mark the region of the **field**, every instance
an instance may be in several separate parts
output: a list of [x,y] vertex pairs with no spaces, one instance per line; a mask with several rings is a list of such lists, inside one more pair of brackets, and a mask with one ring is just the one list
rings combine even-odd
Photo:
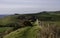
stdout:
[[0,27],[0,32],[4,32],[4,31],[12,29],[11,27]]

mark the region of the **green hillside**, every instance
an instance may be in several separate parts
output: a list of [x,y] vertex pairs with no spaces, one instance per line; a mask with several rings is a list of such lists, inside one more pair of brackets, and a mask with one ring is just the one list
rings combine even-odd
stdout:
[[0,32],[5,32],[3,31],[14,29],[11,27],[0,27]]
[[[6,25],[6,24],[18,22],[20,19],[16,19],[20,16],[22,16],[26,17],[27,20],[30,16],[36,16],[39,20],[44,21],[60,21],[60,11],[51,12],[47,12],[43,11],[45,12],[41,12],[33,14],[24,14],[20,15],[22,14],[9,15],[2,18],[0,18],[0,24],[2,25]],[[25,19],[25,18],[24,17],[24,19]]]
[[17,30],[12,32],[9,34],[3,37],[6,38],[36,38],[37,37],[37,33],[40,29],[40,25],[39,27],[37,26],[32,27],[28,26],[27,27],[21,28]]
[[0,18],[0,24],[4,24],[3,25],[14,22],[16,21],[16,17],[18,16],[13,15],[10,15],[6,16],[2,18]]
[[[47,38],[51,38],[52,36],[52,38],[56,36],[57,38],[60,38],[59,35],[60,37],[59,33],[60,35],[60,11],[50,12],[49,12],[43,11],[45,12],[41,12],[33,14],[18,14],[10,15],[0,18],[0,30],[1,34],[0,32],[0,38],[37,38],[39,35],[39,38],[41,37],[42,38],[42,37]],[[34,18],[35,15],[36,18]],[[33,18],[32,19],[32,17],[33,17]],[[10,32],[9,33],[9,31],[10,31]],[[7,32],[7,33],[6,34],[6,32]],[[4,35],[4,33],[5,33],[5,34]],[[51,33],[52,33],[52,34],[51,35]],[[56,34],[57,34],[58,35],[56,35]],[[49,36],[48,37],[48,35],[49,35]]]

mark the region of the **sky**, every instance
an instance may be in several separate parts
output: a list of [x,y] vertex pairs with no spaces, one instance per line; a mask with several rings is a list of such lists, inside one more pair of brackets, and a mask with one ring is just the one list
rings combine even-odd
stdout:
[[22,14],[31,13],[35,13],[43,11],[60,11],[60,0],[0,0],[0,14],[13,14],[17,13]]

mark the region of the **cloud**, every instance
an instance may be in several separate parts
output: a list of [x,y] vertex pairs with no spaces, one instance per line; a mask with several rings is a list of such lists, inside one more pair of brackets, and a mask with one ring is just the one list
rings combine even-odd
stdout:
[[60,0],[0,0],[0,14],[7,14],[20,13],[33,13],[31,12],[35,13],[34,12],[47,11],[56,10],[60,10],[60,6],[59,3],[60,5]]

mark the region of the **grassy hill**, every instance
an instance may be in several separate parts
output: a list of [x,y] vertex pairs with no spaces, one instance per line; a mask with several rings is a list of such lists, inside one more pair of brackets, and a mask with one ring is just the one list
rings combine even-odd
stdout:
[[[5,32],[8,31],[9,29],[12,29],[13,31],[10,32],[11,32],[6,34],[7,34],[0,37],[3,37],[3,38],[37,38],[40,34],[39,33],[40,33],[40,30],[43,31],[41,32],[42,37],[45,37],[45,34],[46,34],[46,38],[48,36],[48,38],[51,36],[52,37],[50,34],[50,33],[54,33],[53,35],[55,36],[55,34],[58,34],[60,36],[59,33],[60,33],[59,29],[60,30],[60,11],[55,11],[55,12],[46,12],[45,10],[44,12],[35,13],[35,14],[22,14],[22,15],[21,14],[14,14],[14,15],[10,15],[0,18],[0,28],[1,29],[0,32],[4,32],[5,31]],[[27,23],[27,25],[25,25],[26,21],[33,16],[37,17],[39,20],[35,22],[31,22],[29,24]],[[38,24],[37,22],[39,21],[40,23]],[[31,26],[29,24],[31,23]],[[48,29],[50,29],[49,31]],[[41,24],[39,25],[39,24]],[[55,29],[57,29],[55,30]],[[42,32],[44,32],[42,33]],[[47,32],[49,32],[47,33]],[[30,21],[31,21],[31,20]],[[37,24],[37,25],[36,25]],[[33,25],[33,26],[32,26]],[[13,29],[14,29],[14,30]],[[6,30],[6,31],[5,30]],[[57,30],[57,31],[56,30]],[[43,36],[44,35],[44,36]],[[48,36],[49,35],[49,36]],[[40,38],[40,37],[39,37]]]
[[[4,24],[3,25],[10,23],[18,22],[20,20],[22,19],[18,19],[19,16],[23,16],[26,17],[27,20],[30,16],[36,16],[39,20],[46,21],[60,21],[60,11],[51,12],[47,12],[43,11],[45,12],[41,12],[33,14],[24,14],[20,15],[22,14],[9,15],[2,18],[0,18],[0,24]],[[25,19],[25,18],[24,17],[24,19]]]
[[3,32],[7,30],[14,29],[11,27],[0,27],[0,32]]
[[19,30],[14,31],[9,34],[3,37],[6,38],[36,38],[37,36],[37,34],[40,29],[40,27],[36,26],[33,27],[28,26],[26,27],[17,29]]

